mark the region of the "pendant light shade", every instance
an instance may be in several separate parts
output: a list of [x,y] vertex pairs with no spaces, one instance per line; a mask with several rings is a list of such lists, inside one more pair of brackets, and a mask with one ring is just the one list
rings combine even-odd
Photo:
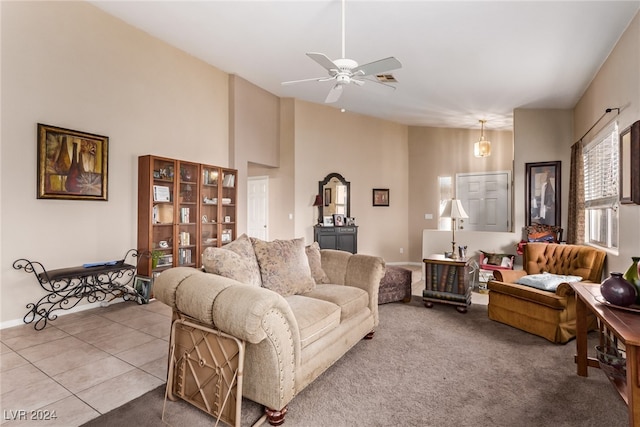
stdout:
[[484,134],[484,124],[487,120],[480,120],[481,126],[481,135],[479,140],[474,143],[474,156],[479,158],[486,157],[490,156],[491,152],[491,142],[485,139]]

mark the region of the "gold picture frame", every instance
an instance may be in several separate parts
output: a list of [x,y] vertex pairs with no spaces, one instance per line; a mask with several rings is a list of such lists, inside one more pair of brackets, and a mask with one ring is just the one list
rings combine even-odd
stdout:
[[37,136],[37,159],[38,163],[37,172],[38,176],[37,199],[93,200],[108,201],[108,137],[38,123]]

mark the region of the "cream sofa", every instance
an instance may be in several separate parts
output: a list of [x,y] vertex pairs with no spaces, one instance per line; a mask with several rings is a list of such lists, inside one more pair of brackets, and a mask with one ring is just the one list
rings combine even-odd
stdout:
[[[228,246],[236,252],[219,248],[207,250],[204,255],[205,269],[222,273],[233,278],[184,267],[178,267],[167,270],[158,276],[154,283],[154,296],[174,309],[174,317],[187,316],[209,327],[214,327],[246,342],[243,384],[243,396],[263,405],[270,424],[277,425],[282,423],[287,410],[286,405],[302,390],[364,337],[371,338],[378,323],[378,287],[385,270],[384,260],[378,257],[333,250],[319,250],[316,244],[306,248],[307,268],[299,249],[305,250],[301,240],[266,242],[252,240],[262,281],[260,287],[254,274],[247,275],[247,271],[255,269],[245,235]],[[265,285],[277,288],[287,280],[279,278],[278,268],[287,275],[298,268],[301,263],[301,270],[312,274],[312,286],[305,277],[299,280],[307,283],[296,292],[267,289]],[[243,264],[248,260],[252,267]]]

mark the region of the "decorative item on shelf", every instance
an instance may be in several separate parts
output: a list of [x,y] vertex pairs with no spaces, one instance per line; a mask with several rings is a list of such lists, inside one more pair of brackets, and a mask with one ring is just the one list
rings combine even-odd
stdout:
[[640,305],[640,264],[637,262],[640,261],[640,257],[632,257],[632,263],[631,265],[624,274],[623,278],[636,287],[637,294],[636,303]]
[[315,200],[314,201],[313,206],[318,208],[318,223],[322,223],[322,221],[321,208],[323,204],[323,200],[321,194],[320,196],[319,194],[315,196]]
[[333,214],[334,226],[339,227],[345,226],[344,225],[344,215],[340,214]]
[[326,227],[330,227],[334,226],[333,220],[333,216],[324,216],[322,225]]
[[182,166],[180,168],[181,179],[184,181],[191,181],[192,179],[192,173],[191,168],[190,168]]
[[481,124],[481,135],[479,140],[474,143],[474,156],[480,158],[487,157],[491,155],[491,142],[485,139],[483,131],[484,131],[484,123],[486,123],[486,120],[478,120]]
[[463,245],[465,246],[458,246],[458,254],[460,259],[464,260],[466,259],[467,249],[467,245]]
[[346,217],[345,220],[345,225],[348,226],[355,226],[355,217]]
[[151,251],[152,267],[153,269],[157,268],[159,259],[164,254],[162,251],[156,250]]
[[458,254],[456,250],[455,234],[456,228],[456,221],[459,219],[464,219],[468,218],[468,216],[464,209],[460,200],[456,199],[449,199],[446,204],[441,215],[442,218],[451,218],[452,222],[452,250],[451,259],[458,259]]
[[601,293],[605,300],[614,305],[625,307],[632,305],[636,301],[637,295],[636,287],[622,277],[622,273],[616,272],[611,272],[610,277],[604,280],[601,285],[600,288]]

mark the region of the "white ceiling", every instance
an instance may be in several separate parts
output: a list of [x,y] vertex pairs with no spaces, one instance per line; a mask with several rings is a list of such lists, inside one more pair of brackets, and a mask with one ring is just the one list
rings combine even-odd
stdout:
[[[398,81],[395,91],[370,81],[361,87],[349,84],[338,102],[331,106],[410,125],[469,128],[479,127],[478,119],[487,119],[486,129],[512,129],[512,111],[516,108],[573,108],[640,7],[640,1],[456,1],[346,0],[346,56],[362,64],[390,56],[397,57],[403,67],[392,72]],[[333,82],[312,82],[282,86],[283,81],[325,76],[327,71],[306,56],[305,52],[320,52],[335,60],[341,57],[341,0],[237,1],[90,1],[96,6],[138,28],[209,63],[227,73],[235,74],[280,97],[291,97],[322,104]]]

